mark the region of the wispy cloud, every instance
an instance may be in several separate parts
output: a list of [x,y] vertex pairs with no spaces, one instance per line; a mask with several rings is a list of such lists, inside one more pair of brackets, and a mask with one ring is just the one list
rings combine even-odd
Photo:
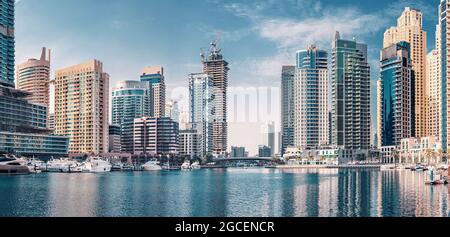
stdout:
[[[259,80],[276,82],[279,76],[282,65],[294,63],[294,55],[296,50],[305,48],[311,44],[315,44],[324,49],[330,49],[332,37],[335,31],[340,31],[344,37],[355,37],[360,41],[364,41],[388,25],[388,20],[384,17],[382,12],[369,13],[365,13],[355,8],[348,7],[334,8],[332,10],[324,8],[319,1],[300,0],[296,1],[294,0],[286,2],[282,5],[276,1],[268,0],[250,4],[238,3],[232,3],[225,5],[225,9],[238,17],[248,18],[251,22],[249,28],[261,38],[265,39],[271,42],[275,45],[275,55],[268,57],[247,59],[242,62],[236,63],[237,68],[233,69],[249,72],[253,78],[259,78]],[[277,12],[284,12],[283,8],[286,9],[299,9],[302,17],[291,15],[288,18],[286,15],[274,14],[272,9],[278,9]]]

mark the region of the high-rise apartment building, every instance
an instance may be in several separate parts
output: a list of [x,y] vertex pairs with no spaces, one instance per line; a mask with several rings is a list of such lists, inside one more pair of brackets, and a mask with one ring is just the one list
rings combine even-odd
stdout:
[[328,144],[328,85],[329,81],[328,64],[328,52],[319,49],[313,45],[306,50],[301,50],[297,52],[297,63],[294,84],[294,106],[295,110],[294,125],[294,146],[304,148],[316,148]]
[[164,68],[161,66],[150,67],[144,68],[141,76],[139,81],[147,83],[150,97],[149,106],[150,117],[165,117],[166,92],[164,73]]
[[133,153],[134,149],[133,133],[134,127],[134,119],[144,117],[150,117],[150,92],[148,89],[148,83],[137,81],[123,81],[118,83],[113,87],[112,94],[112,123],[120,126],[121,136],[121,152]]
[[218,49],[217,44],[213,42],[208,56],[202,55],[203,67],[203,73],[211,76],[213,80],[214,100],[214,110],[213,133],[213,154],[220,156],[224,156],[227,150],[228,134],[227,111],[227,98],[228,76],[229,69],[228,62],[224,59],[220,49]]
[[68,136],[70,137],[70,153],[92,153],[96,154],[108,152],[108,143],[109,125],[108,121],[109,95],[109,75],[103,71],[103,63],[97,60],[91,60],[78,65],[73,66],[62,69],[56,71],[55,80],[55,133]]
[[339,32],[336,32],[332,46],[332,69],[331,73],[332,85],[332,145],[353,151],[352,155],[353,159],[364,159],[367,155],[370,145],[371,118],[370,113],[370,68],[367,59],[367,45],[358,43],[353,40],[345,40],[340,38]]
[[203,157],[209,154],[213,154],[214,142],[213,131],[214,119],[214,109],[216,104],[214,100],[214,95],[215,95],[213,78],[209,75],[201,73],[199,74],[189,74],[189,92],[190,122],[193,129],[197,130],[201,138],[201,156]]
[[168,117],[172,118],[175,122],[179,122],[180,118],[180,113],[178,105],[178,101],[170,100],[170,101],[166,103],[165,108],[165,116]]
[[295,117],[294,94],[295,90],[294,85],[296,66],[282,66],[281,85],[281,147],[280,152],[282,156],[288,147],[294,146],[294,121]]
[[443,152],[448,152],[450,129],[450,125],[449,121],[450,111],[447,106],[450,104],[450,93],[448,89],[450,81],[450,63],[448,63],[450,60],[450,47],[446,47],[449,43],[450,31],[450,0],[443,0],[440,2],[439,13],[439,20],[440,32],[437,43],[440,59],[441,74],[440,77],[440,89],[441,93],[440,98],[440,139],[441,145]]
[[414,90],[415,98],[415,127],[413,136],[420,137],[424,137],[428,136],[429,131],[428,115],[429,111],[427,89],[428,84],[426,74],[426,47],[427,43],[426,38],[427,38],[426,33],[423,29],[422,24],[422,13],[418,10],[407,7],[397,21],[397,26],[389,28],[384,35],[384,47],[386,48],[394,44],[404,41],[410,43],[411,53],[410,51],[412,67],[415,73],[415,86]]
[[0,9],[2,13],[0,16],[0,41],[1,45],[0,56],[0,85],[10,87],[14,87],[14,81],[15,47],[15,21],[14,23],[15,15],[15,0],[3,0],[0,5]]
[[40,59],[30,59],[23,63],[17,66],[16,76],[17,82],[17,88],[31,93],[31,94],[27,99],[29,102],[46,106],[49,110],[50,103],[50,99],[49,95],[50,91],[50,50],[47,52],[46,48],[43,48]]
[[382,95],[382,80],[380,79],[378,80],[377,81],[377,121],[376,119],[377,126],[377,130],[375,135],[376,137],[376,144],[375,144],[377,148],[381,148],[382,144],[382,138],[381,140],[382,132]]
[[406,42],[399,42],[381,50],[381,58],[380,101],[381,110],[379,112],[381,121],[378,122],[381,124],[381,146],[400,146],[402,139],[411,137],[413,132],[414,122],[414,72],[412,68],[410,57],[410,44]]
[[273,155],[275,147],[275,123],[272,121],[265,123],[261,126],[260,131],[260,136],[261,140],[259,144],[262,145],[264,145],[271,148],[272,155]]
[[429,101],[429,114],[428,118],[429,126],[429,136],[440,137],[440,113],[441,109],[440,105],[441,89],[440,87],[441,77],[440,78],[441,72],[440,66],[441,64],[440,59],[440,55],[438,50],[434,49],[427,56],[427,61],[426,72],[429,83],[428,89]]
[[134,120],[134,154],[148,154],[156,156],[157,155],[175,155],[179,153],[179,129],[178,124],[169,118],[144,117],[142,118],[138,118]]

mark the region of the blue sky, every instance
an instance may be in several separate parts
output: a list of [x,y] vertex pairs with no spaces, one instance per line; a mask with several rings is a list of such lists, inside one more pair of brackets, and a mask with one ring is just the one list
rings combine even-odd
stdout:
[[[424,13],[424,27],[428,34],[428,51],[434,47],[434,34],[439,0],[393,0],[365,1],[355,0],[349,1],[327,0],[252,0],[244,1],[226,0],[88,0],[19,0],[16,6],[16,61],[21,62],[31,57],[38,57],[42,46],[46,46],[52,49],[52,69],[60,68],[95,58],[104,62],[104,68],[111,76],[111,84],[123,80],[137,79],[143,67],[153,65],[164,65],[166,74],[166,82],[170,90],[174,88],[187,86],[187,74],[201,71],[199,52],[201,48],[207,49],[211,40],[218,38],[225,57],[230,63],[230,86],[235,87],[278,87],[280,82],[281,64],[294,64],[295,51],[304,48],[313,43],[324,49],[330,49],[332,35],[335,30],[339,30],[344,38],[356,37],[357,40],[368,44],[372,71],[372,81],[374,86],[378,76],[378,60],[384,32],[388,27],[396,24],[396,19],[407,5],[419,9]],[[230,129],[230,145],[246,145],[253,154],[256,150],[257,142],[250,138],[259,135],[259,123],[254,123],[233,124]],[[279,113],[274,113],[267,117],[257,119],[260,123],[266,120],[279,120]],[[375,119],[375,108],[376,90],[372,87],[372,114]],[[239,131],[244,127],[248,130],[248,136],[241,136]]]

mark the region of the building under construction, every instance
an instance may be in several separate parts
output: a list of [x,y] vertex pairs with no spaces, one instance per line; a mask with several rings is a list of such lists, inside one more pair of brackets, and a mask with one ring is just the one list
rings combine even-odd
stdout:
[[229,67],[228,66],[228,62],[224,60],[220,50],[217,46],[217,42],[212,42],[208,57],[202,54],[203,72],[213,77],[214,97],[214,108],[213,115],[214,113],[213,128],[213,155],[223,156],[226,155],[227,147],[227,134],[228,130],[227,117],[227,98],[228,76]]

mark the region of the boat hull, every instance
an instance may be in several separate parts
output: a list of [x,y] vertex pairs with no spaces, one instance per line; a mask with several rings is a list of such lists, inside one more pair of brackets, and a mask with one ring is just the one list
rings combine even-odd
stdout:
[[0,174],[6,174],[10,175],[15,174],[30,174],[30,170],[29,170],[28,166],[24,166],[6,165],[0,165]]

